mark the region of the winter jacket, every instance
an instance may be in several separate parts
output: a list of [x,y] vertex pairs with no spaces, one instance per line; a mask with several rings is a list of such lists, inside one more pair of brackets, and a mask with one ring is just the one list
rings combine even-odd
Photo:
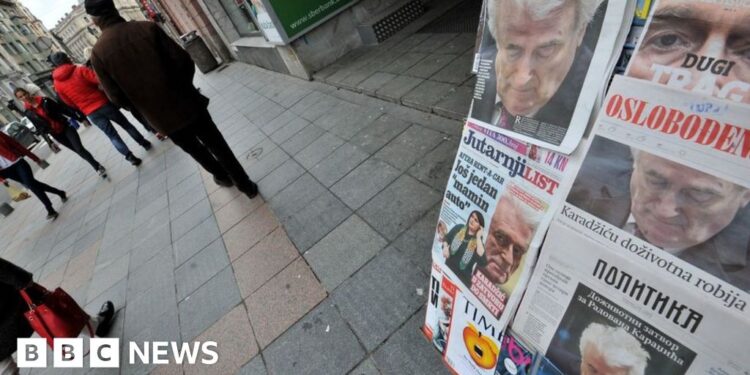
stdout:
[[121,107],[128,109],[134,108],[143,115],[151,126],[163,134],[169,135],[189,124],[196,122],[207,111],[208,99],[201,94],[192,83],[195,70],[194,63],[187,52],[168,36],[154,22],[136,21],[127,22],[119,16],[105,21],[102,27],[102,33],[92,51],[91,61],[103,88],[112,102]]
[[0,360],[6,359],[16,351],[17,347],[17,338],[29,337],[33,331],[22,314],[29,309],[20,296],[19,290],[25,288],[32,280],[32,274],[1,258],[0,260]]
[[55,89],[60,99],[68,105],[81,111],[87,116],[109,103],[107,96],[99,87],[99,81],[94,71],[89,68],[72,64],[63,64],[55,69],[52,74]]
[[35,101],[34,107],[29,103],[24,102],[24,114],[32,123],[37,130],[42,133],[46,133],[59,134],[63,132],[68,123],[68,117],[76,117],[75,112],[68,107],[64,106],[52,99],[46,97],[36,96],[31,99]]

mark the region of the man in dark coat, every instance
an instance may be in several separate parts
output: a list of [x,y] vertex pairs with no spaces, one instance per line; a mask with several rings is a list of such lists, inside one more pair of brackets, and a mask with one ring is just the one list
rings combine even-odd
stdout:
[[[34,332],[23,314],[29,309],[27,305],[20,295],[20,290],[28,288],[29,295],[33,301],[39,298],[37,289],[33,287],[34,283],[31,273],[5,260],[0,257],[0,375],[18,374],[18,369],[11,355],[17,351],[17,339],[30,337]],[[91,320],[92,324],[97,326],[96,335],[101,337],[106,335],[111,327],[115,309],[111,301],[105,302],[97,316]]]
[[216,183],[222,186],[236,185],[238,189],[251,198],[257,195],[257,185],[251,181],[213,121],[207,109],[209,100],[193,85],[195,66],[188,53],[169,37],[155,23],[134,21],[126,22],[118,13],[112,0],[85,0],[85,9],[102,32],[91,54],[91,62],[104,90],[112,101],[120,107],[137,110],[153,128],[172,139],[174,143],[190,155],[212,174]]

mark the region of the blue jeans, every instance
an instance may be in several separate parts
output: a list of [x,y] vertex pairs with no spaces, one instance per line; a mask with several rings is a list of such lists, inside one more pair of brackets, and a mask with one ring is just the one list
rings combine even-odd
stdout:
[[46,208],[49,213],[54,212],[52,204],[46,193],[47,192],[58,195],[62,197],[64,193],[63,191],[53,187],[35,179],[31,167],[25,160],[21,159],[10,167],[0,170],[0,174],[3,178],[15,180],[33,192]]
[[106,134],[114,146],[121,154],[126,156],[132,152],[129,149],[117,132],[112,124],[114,122],[121,126],[137,143],[144,147],[148,147],[151,143],[142,136],[138,131],[116,107],[109,103],[99,109],[88,115],[89,120]]

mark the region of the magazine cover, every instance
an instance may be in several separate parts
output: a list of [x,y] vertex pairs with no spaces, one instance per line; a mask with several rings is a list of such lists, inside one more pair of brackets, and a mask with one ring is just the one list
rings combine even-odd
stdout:
[[750,3],[745,1],[666,0],[659,0],[654,3],[652,12],[640,41],[635,55],[631,58],[626,75],[636,78],[667,85],[674,88],[738,102],[750,103],[750,60],[748,56],[747,40],[750,36],[747,26],[750,22]]
[[494,375],[500,352],[500,345],[503,328],[496,324],[493,317],[485,315],[482,309],[470,302],[462,293],[458,293],[453,313],[453,319],[445,356],[445,361],[452,370],[457,374]]
[[583,1],[521,2],[502,0],[494,0],[487,3],[485,34],[480,52],[481,56],[470,119],[493,127],[500,133],[553,150],[569,154],[576,148],[588,124],[597,95],[608,81],[609,66],[614,54],[619,54],[623,46],[616,46],[621,27],[630,24],[632,13],[624,16],[632,3],[625,1]]
[[530,375],[535,361],[535,352],[522,342],[511,329],[506,329],[505,333],[502,340],[500,354],[496,368],[495,375]]

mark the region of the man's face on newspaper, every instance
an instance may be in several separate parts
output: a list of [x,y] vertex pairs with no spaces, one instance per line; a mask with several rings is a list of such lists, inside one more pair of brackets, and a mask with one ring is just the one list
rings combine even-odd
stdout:
[[[747,89],[728,83],[736,81],[750,82],[750,8],[742,6],[721,6],[719,2],[698,0],[664,0],[659,3],[659,9],[654,9],[651,23],[637,54],[631,62],[628,75],[647,80],[657,80],[662,84],[675,85],[687,90],[699,89],[707,94],[722,97],[737,95],[746,103],[750,103],[750,95],[746,94]],[[718,60],[727,60],[721,64]],[[706,57],[701,61],[701,55]],[[659,77],[654,76],[659,71]]]
[[587,345],[582,354],[580,374],[583,375],[626,375],[630,374],[630,370],[628,367],[618,366],[613,366],[608,363],[603,355],[592,345]]
[[634,217],[639,230],[647,241],[666,250],[683,250],[701,244],[718,233],[730,224],[739,210],[747,205],[750,200],[750,191],[727,181],[662,158],[641,151],[635,154],[634,168],[630,183],[631,193],[631,212]]
[[495,64],[497,92],[505,108],[513,115],[532,117],[545,105],[557,91],[570,69],[586,28],[576,29],[576,1],[567,1],[562,5],[540,16],[526,5],[511,0],[496,0],[495,33],[498,51]]
[[502,197],[498,203],[492,218],[485,246],[488,264],[480,270],[495,284],[504,284],[517,269],[523,256],[526,252],[530,243],[533,231],[520,210],[506,197]]

